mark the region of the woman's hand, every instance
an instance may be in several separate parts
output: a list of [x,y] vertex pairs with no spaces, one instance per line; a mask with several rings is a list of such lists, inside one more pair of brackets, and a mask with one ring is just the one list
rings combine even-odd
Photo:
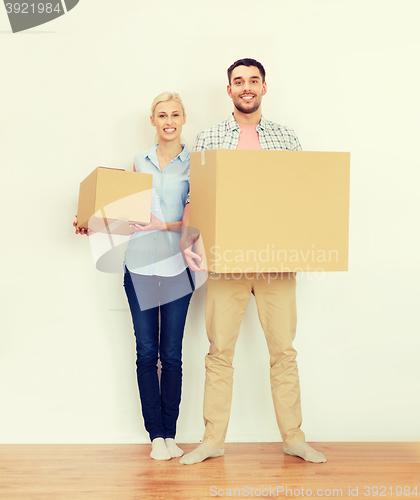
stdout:
[[77,227],[78,222],[77,219],[77,214],[75,217],[75,222],[74,220],[73,225],[76,229],[75,230],[75,234],[78,234],[90,236],[93,232],[90,229],[86,228],[81,228]]
[[151,215],[151,222],[145,225],[137,224],[130,224],[130,228],[135,229],[133,230],[141,232],[144,231],[151,231],[155,230],[166,231],[167,227],[165,223],[161,220],[156,217],[152,214]]

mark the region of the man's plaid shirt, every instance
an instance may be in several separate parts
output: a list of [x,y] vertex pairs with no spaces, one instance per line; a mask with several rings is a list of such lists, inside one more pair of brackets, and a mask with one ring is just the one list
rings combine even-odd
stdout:
[[[192,151],[199,151],[213,149],[237,149],[240,132],[240,127],[232,114],[229,119],[213,127],[206,129],[197,136],[196,143]],[[262,116],[260,122],[256,128],[259,135],[259,141],[263,150],[290,150],[299,151],[302,149],[299,141],[294,131],[288,127],[277,124],[267,120]],[[186,202],[189,203],[189,194]]]

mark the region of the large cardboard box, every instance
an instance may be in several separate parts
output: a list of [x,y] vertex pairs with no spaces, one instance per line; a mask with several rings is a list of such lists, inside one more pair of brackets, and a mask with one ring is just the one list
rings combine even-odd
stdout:
[[326,152],[231,150],[209,150],[191,153],[190,190],[190,226],[199,230],[203,238],[208,271],[219,273],[346,271],[348,267],[349,189],[350,153]]
[[85,179],[80,184],[78,211],[78,227],[88,228],[95,232],[107,231],[114,234],[125,235],[131,234],[133,230],[129,227],[129,223],[140,223],[145,224],[150,222],[152,183],[152,175],[104,167],[98,167]]

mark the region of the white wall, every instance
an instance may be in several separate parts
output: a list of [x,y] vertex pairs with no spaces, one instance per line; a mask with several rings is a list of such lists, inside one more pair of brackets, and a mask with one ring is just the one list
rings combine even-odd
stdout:
[[[0,126],[2,242],[1,251],[0,443],[148,442],[140,412],[135,375],[134,340],[121,275],[99,273],[94,267],[87,237],[75,237],[72,225],[76,211],[79,182],[98,165],[131,168],[133,154],[152,145],[154,132],[148,121],[149,106],[155,95],[170,88],[181,93],[189,115],[184,135],[191,148],[197,132],[228,117],[233,105],[225,93],[227,66],[240,57],[256,57],[267,69],[268,92],[262,103],[266,118],[294,127],[305,150],[352,151],[349,273],[329,273],[322,281],[302,274],[298,284],[299,321],[296,344],[299,354],[305,432],[309,441],[416,441],[420,440],[419,416],[420,345],[417,311],[420,272],[418,218],[420,80],[418,18],[420,11],[417,1],[345,0],[271,0],[232,2],[162,1],[156,2],[83,0],[67,15],[30,31],[12,35],[5,11],[0,6]],[[269,388],[268,354],[252,297],[245,317],[236,353],[234,397],[228,440],[279,440]],[[205,355],[208,347],[204,324],[204,289],[199,289],[192,301],[185,335],[183,396],[178,433],[178,441],[199,441],[203,435],[202,406]]]

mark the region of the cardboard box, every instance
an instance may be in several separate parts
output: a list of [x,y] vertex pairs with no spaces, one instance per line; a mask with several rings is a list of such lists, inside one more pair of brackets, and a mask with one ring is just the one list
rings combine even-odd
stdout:
[[191,153],[190,181],[191,185],[190,222],[191,232],[196,228],[201,232],[206,253],[207,269],[211,272],[222,273],[314,271],[346,271],[348,267],[349,189],[350,153],[285,151],[228,150],[210,150]]
[[95,232],[109,232],[113,234],[128,235],[134,231],[128,225],[132,223],[140,223],[145,224],[150,222],[151,204],[152,175],[104,167],[98,167],[85,179],[80,184],[78,211],[78,227],[88,228]]

